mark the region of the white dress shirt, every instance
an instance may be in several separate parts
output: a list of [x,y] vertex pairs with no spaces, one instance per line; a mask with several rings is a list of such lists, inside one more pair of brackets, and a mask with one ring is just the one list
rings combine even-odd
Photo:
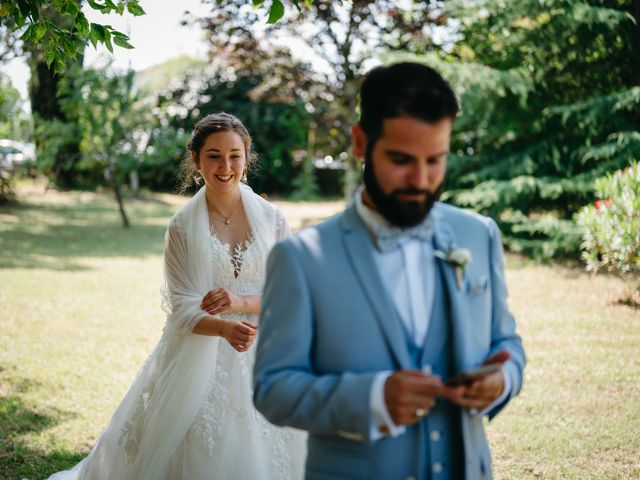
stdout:
[[[391,297],[403,323],[416,345],[424,344],[429,325],[434,300],[436,267],[433,252],[432,242],[410,237],[401,238],[397,246],[384,251],[374,249],[374,260],[385,286]],[[396,426],[389,415],[384,398],[384,386],[386,379],[394,372],[384,371],[375,376],[370,395],[370,406],[372,414],[370,429],[370,438],[374,441],[385,436],[380,431],[380,426],[385,425],[393,437],[405,432],[405,426]],[[371,234],[374,238],[381,227],[388,228],[392,227],[382,215],[365,205],[362,199],[364,188],[360,187],[354,198],[356,211]],[[504,388],[500,397],[481,412],[472,412],[472,414],[484,414],[505,399],[509,390],[508,380],[506,376]],[[430,374],[429,366],[425,366],[425,373]]]

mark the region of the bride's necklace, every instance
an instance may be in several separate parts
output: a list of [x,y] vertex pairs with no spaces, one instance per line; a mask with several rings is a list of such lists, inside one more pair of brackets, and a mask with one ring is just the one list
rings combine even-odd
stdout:
[[216,218],[209,212],[212,218],[217,221],[224,222],[224,224],[228,226],[231,225],[231,219],[239,206],[241,202],[241,196],[236,204],[228,215],[226,215],[217,208],[212,204],[210,202],[209,206],[212,210],[223,217],[223,219]]

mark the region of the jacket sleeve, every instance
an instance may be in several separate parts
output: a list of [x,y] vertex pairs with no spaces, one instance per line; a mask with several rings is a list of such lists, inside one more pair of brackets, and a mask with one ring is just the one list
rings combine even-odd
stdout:
[[312,297],[306,275],[291,240],[285,240],[274,247],[269,257],[267,268],[267,279],[264,292],[254,375],[254,402],[257,408],[268,420],[277,425],[286,425],[306,430],[312,434],[339,435],[343,432],[354,433],[363,439],[369,437],[370,410],[368,406],[371,386],[376,372],[359,373],[343,372],[336,374],[325,374],[315,371],[312,360],[314,348],[314,314]]
[[509,377],[510,391],[504,402],[494,407],[489,413],[489,418],[493,418],[504,408],[511,398],[518,394],[522,386],[524,367],[526,363],[526,358],[520,337],[516,332],[516,325],[515,320],[508,307],[507,302],[508,294],[505,281],[504,258],[503,248],[498,227],[493,220],[489,220],[489,251],[492,292],[491,350],[489,355],[501,350],[508,350],[511,355],[510,360],[506,362],[503,368],[504,374]]

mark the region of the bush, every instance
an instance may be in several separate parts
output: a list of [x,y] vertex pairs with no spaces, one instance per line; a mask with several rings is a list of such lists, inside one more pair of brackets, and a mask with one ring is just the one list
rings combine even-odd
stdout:
[[635,275],[640,274],[640,166],[636,161],[623,171],[618,171],[596,181],[596,199],[593,205],[586,206],[576,214],[576,221],[583,230],[582,257],[586,262],[587,269],[595,272],[602,269],[609,271]]

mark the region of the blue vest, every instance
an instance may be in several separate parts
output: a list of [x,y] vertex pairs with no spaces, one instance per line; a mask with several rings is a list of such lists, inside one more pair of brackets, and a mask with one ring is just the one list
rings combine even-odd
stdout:
[[[422,453],[423,463],[418,469],[420,479],[437,480],[455,480],[464,478],[464,450],[461,431],[460,409],[449,402],[439,398],[426,417],[414,427],[420,430],[421,443],[418,447]],[[424,345],[416,345],[415,341],[404,328],[411,358],[416,369],[421,370],[424,365],[430,365],[432,373],[445,379],[453,374],[453,357],[451,333],[451,325],[448,294],[443,287],[444,282],[440,265],[436,262],[434,305]]]

